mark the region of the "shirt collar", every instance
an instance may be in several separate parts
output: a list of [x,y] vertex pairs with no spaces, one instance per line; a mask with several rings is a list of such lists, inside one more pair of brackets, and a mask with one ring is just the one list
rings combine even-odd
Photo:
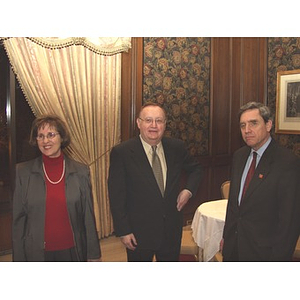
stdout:
[[254,149],[251,149],[251,155],[254,151],[255,152],[257,153],[259,157],[261,157],[266,149],[269,145],[272,139],[270,138],[272,137],[269,137],[265,144],[259,148],[259,149],[255,151]]
[[[150,151],[152,151],[151,145],[149,144],[145,141],[143,139],[141,135],[139,135],[141,141],[144,147],[144,150],[145,148],[147,152]],[[157,146],[157,151],[161,151],[160,150],[162,146],[161,140]]]

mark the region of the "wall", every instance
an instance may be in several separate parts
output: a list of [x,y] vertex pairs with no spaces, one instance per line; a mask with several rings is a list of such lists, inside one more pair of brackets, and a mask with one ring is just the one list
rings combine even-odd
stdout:
[[[279,38],[273,37],[268,39],[268,104],[275,115],[276,103],[276,94],[277,76],[277,72],[280,71],[300,69],[300,37],[296,38],[292,37],[286,38],[281,37]],[[300,135],[274,134],[274,138],[283,146],[289,148],[296,154],[300,157]]]
[[8,121],[6,115],[6,108],[7,88],[8,82],[7,78],[8,68],[8,61],[5,55],[4,49],[0,46],[0,254],[9,249],[11,249],[11,204],[12,192],[10,182],[10,165],[9,146],[10,146]]

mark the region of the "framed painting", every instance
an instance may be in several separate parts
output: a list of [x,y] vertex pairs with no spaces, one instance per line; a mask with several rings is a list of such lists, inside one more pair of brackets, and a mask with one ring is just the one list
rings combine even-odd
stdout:
[[277,86],[276,107],[276,111],[275,132],[285,134],[300,134],[300,70],[292,70],[288,71],[279,71],[277,74]]

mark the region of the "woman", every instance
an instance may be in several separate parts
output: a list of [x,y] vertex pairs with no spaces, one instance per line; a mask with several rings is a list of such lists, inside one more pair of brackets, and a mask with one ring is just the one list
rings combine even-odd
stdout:
[[30,161],[18,164],[16,170],[16,183],[13,201],[13,261],[101,261],[101,252],[96,230],[88,167],[73,160],[66,156],[62,150],[70,144],[70,136],[64,122],[56,116],[46,115],[33,120],[30,137],[30,144],[38,147],[42,155]]

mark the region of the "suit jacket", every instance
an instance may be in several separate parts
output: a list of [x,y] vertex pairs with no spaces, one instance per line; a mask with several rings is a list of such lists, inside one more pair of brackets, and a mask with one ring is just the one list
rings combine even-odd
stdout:
[[[13,261],[44,261],[44,232],[46,197],[46,187],[42,165],[42,156],[30,161],[18,164],[16,170],[16,182],[13,200],[13,226],[12,230],[13,248]],[[96,259],[101,256],[98,237],[97,235],[94,216],[93,205],[88,167],[70,159],[65,155],[66,170],[65,177],[66,195],[67,207],[74,236],[76,252],[79,261],[85,261],[88,259]]]
[[164,197],[162,197],[151,167],[139,137],[136,137],[121,144],[114,147],[111,152],[108,185],[110,202],[114,225],[115,232],[117,236],[121,236],[133,233],[137,239],[138,247],[142,249],[158,249],[162,242],[163,238],[167,237],[170,247],[180,246],[182,230],[182,212],[178,212],[176,207],[177,203],[177,197],[180,191],[181,181],[181,174],[184,169],[187,173],[187,178],[185,186],[195,196],[202,174],[202,167],[188,153],[182,141],[169,138],[163,138],[162,141],[167,167],[167,173],[165,193]]
[[238,202],[238,197],[240,186],[241,178],[246,162],[251,150],[250,148],[246,146],[238,150],[233,156],[231,184],[223,237],[224,237],[223,255],[224,261],[228,260],[234,248],[235,242],[237,242],[240,261],[286,261],[291,260],[300,231],[300,195],[299,191],[300,183],[300,172],[299,159],[289,150],[279,146],[272,140],[262,156],[257,168],[244,197],[239,207]]

